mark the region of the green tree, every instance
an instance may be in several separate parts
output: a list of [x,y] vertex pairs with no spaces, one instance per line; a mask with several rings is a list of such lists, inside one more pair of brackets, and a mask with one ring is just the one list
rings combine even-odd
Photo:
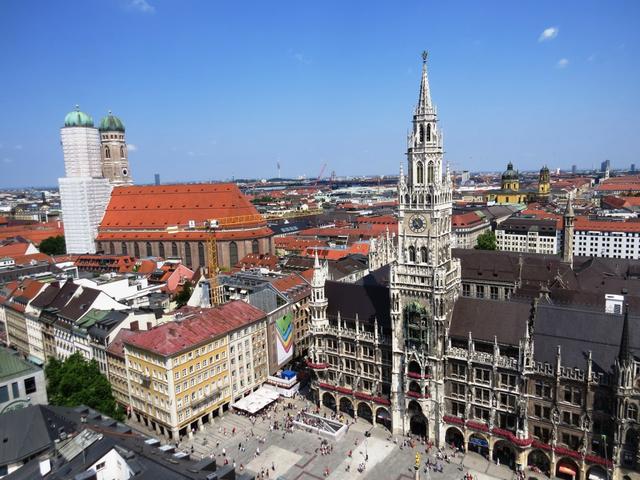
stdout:
[[122,411],[117,405],[112,393],[111,386],[105,376],[101,374],[96,360],[86,361],[80,353],[75,353],[64,361],[51,359],[45,367],[45,372],[47,380],[47,392],[50,404],[54,405],[72,407],[80,405],[85,405],[117,420],[124,420],[124,415]]
[[181,308],[182,306],[186,305],[188,301],[192,294],[193,286],[191,282],[188,279],[184,284],[180,292],[175,295],[174,300],[177,304],[177,308]]
[[48,255],[58,255],[65,254],[66,252],[65,240],[64,236],[60,235],[46,238],[40,243],[39,248],[40,252],[44,253]]
[[477,238],[477,245],[473,248],[483,250],[497,250],[496,238],[494,232],[490,231],[486,232],[481,234]]

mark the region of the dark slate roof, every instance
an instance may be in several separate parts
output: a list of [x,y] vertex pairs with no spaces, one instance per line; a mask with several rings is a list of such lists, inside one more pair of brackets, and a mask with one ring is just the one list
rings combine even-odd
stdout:
[[79,286],[75,284],[69,280],[63,286],[56,297],[48,306],[48,308],[59,309],[63,307],[67,304],[74,294],[79,287]]
[[0,465],[16,462],[37,454],[48,449],[59,435],[61,429],[68,433],[73,432],[73,425],[69,422],[52,411],[49,407],[41,405],[35,405],[11,411],[0,416]]
[[518,346],[520,339],[524,338],[526,333],[526,326],[530,313],[531,307],[530,303],[515,301],[499,301],[495,300],[460,297],[455,304],[449,331],[450,336],[454,338],[467,339],[470,331],[474,339],[490,342],[494,342],[494,338],[497,337],[498,343],[504,345]]
[[56,283],[51,283],[31,302],[31,306],[39,308],[43,308],[49,306],[50,303],[53,302],[56,297],[60,291],[60,286]]
[[[534,353],[536,361],[555,365],[558,344],[561,348],[561,360],[563,366],[585,370],[587,365],[588,351],[592,351],[593,370],[597,372],[611,373],[620,349],[624,316],[604,313],[603,310],[553,305],[540,304],[537,309],[534,324]],[[640,358],[640,317],[630,315],[630,346],[634,355]]]
[[90,310],[93,303],[100,294],[99,290],[83,287],[82,291],[79,296],[74,298],[64,307],[59,312],[60,316],[66,319],[74,321],[80,318]]
[[339,311],[342,319],[351,321],[355,320],[356,314],[361,322],[373,325],[375,317],[379,326],[387,331],[391,328],[390,309],[390,296],[388,285],[377,281],[368,274],[369,280],[357,284],[329,281],[325,282],[325,290],[328,301],[327,316],[336,319]]

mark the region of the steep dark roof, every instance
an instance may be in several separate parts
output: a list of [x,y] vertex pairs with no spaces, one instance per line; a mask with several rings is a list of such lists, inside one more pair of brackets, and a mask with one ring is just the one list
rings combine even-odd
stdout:
[[467,339],[470,331],[475,339],[493,342],[496,336],[499,344],[517,346],[520,340],[525,336],[526,326],[530,313],[531,305],[525,302],[513,301],[498,301],[494,300],[460,297],[454,307],[449,333],[452,338]]
[[67,305],[60,310],[59,315],[64,318],[73,321],[77,320],[89,311],[93,303],[100,294],[99,290],[83,287],[81,294],[77,297],[73,298]]
[[357,284],[329,281],[325,285],[325,290],[328,301],[327,313],[329,318],[336,319],[339,311],[342,320],[354,321],[357,315],[361,322],[372,325],[377,317],[378,326],[388,331],[391,327],[390,308],[390,296],[388,286],[378,281],[371,274],[366,276],[367,280]]
[[[561,348],[561,364],[566,367],[586,369],[589,351],[592,352],[593,369],[597,372],[611,373],[620,350],[623,327],[623,315],[606,314],[601,310],[563,306],[539,304],[536,313],[534,323],[535,361],[555,364],[558,344]],[[633,355],[640,358],[640,317],[630,315],[629,320],[631,326],[629,344]]]
[[11,411],[0,416],[0,465],[17,462],[39,453],[48,449],[59,435],[61,429],[68,433],[73,432],[73,425],[55,413],[47,407],[42,405],[35,405]]
[[63,307],[67,304],[74,294],[79,287],[79,286],[75,284],[69,280],[63,286],[58,293],[56,297],[48,306],[48,308],[59,309]]
[[31,306],[39,308],[43,308],[48,306],[56,297],[60,291],[60,286],[56,283],[51,283],[31,302]]

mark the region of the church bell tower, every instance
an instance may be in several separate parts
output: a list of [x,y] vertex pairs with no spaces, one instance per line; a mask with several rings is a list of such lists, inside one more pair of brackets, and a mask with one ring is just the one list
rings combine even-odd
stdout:
[[461,273],[459,260],[451,258],[452,179],[447,168],[443,168],[443,137],[438,125],[437,110],[432,103],[427,68],[427,51],[422,56],[422,73],[418,102],[413,115],[411,130],[408,135],[407,162],[407,176],[401,171],[398,186],[399,216],[398,237],[398,259],[392,263],[390,272],[391,314],[393,324],[392,405],[393,428],[395,432],[408,432],[416,422],[422,422],[427,438],[439,439],[440,409],[444,399],[443,364],[446,331],[449,325],[454,303],[459,294]]

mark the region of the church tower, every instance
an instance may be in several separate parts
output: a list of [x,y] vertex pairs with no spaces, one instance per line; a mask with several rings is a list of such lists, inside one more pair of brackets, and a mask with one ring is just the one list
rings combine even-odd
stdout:
[[567,204],[563,219],[564,220],[563,233],[562,256],[562,261],[568,264],[573,267],[573,254],[574,232],[575,215],[572,203],[572,196],[570,192],[568,197]]
[[393,432],[407,432],[415,426],[414,430],[423,430],[428,438],[438,440],[440,436],[440,406],[444,402],[443,361],[446,335],[455,301],[459,294],[461,278],[460,262],[451,256],[452,181],[448,168],[443,168],[443,138],[438,126],[437,110],[432,103],[427,68],[427,53],[424,52],[418,103],[413,114],[412,127],[408,137],[407,162],[407,177],[401,171],[398,187],[399,213],[398,240],[398,259],[391,264],[390,278],[393,356],[391,396]]
[[128,151],[125,136],[125,127],[121,120],[109,111],[108,115],[102,119],[99,127],[101,147],[102,175],[114,186],[121,185],[129,185],[133,184],[130,172],[128,158]]
[[539,171],[538,188],[538,195],[539,199],[544,201],[548,199],[550,192],[550,176],[548,167],[546,165]]

